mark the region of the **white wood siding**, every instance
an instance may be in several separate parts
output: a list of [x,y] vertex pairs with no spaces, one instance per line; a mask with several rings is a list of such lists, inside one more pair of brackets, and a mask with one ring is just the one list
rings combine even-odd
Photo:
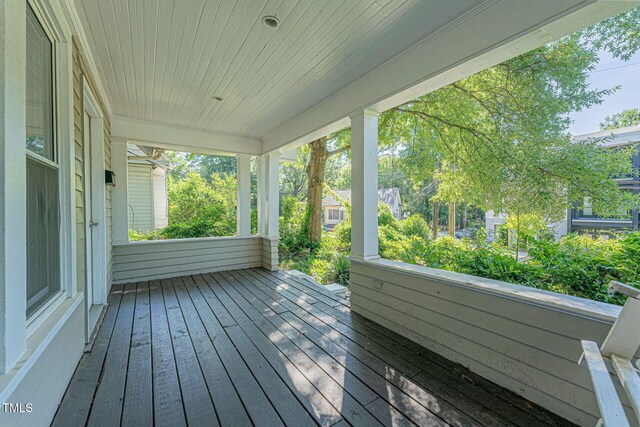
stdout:
[[151,166],[144,165],[128,164],[128,220],[129,228],[139,232],[147,232],[154,229],[153,193],[152,182],[152,171]]
[[202,272],[218,271],[263,266],[263,247],[262,238],[257,236],[243,238],[237,237],[221,237],[133,242],[121,244],[114,244],[113,269],[115,283],[122,283],[160,278],[171,277]]
[[[73,92],[74,126],[75,166],[76,231],[76,237],[77,287],[79,291],[83,291],[85,287],[85,272],[86,260],[85,256],[84,195],[84,168],[83,109],[83,76],[87,80],[94,94],[98,94],[94,79],[89,72],[81,51],[74,39],[73,48]],[[111,263],[112,251],[111,247],[112,235],[111,187],[107,187],[105,191],[105,196],[107,248],[107,286],[110,287],[111,281]],[[105,159],[105,169],[111,169],[111,140],[110,121],[102,100],[98,98],[103,114],[104,145]]]
[[278,269],[279,264],[278,247],[278,238],[272,238],[262,237],[262,264],[263,268],[274,271]]
[[352,310],[405,336],[444,356],[580,425],[596,425],[597,406],[586,368],[577,365],[581,353],[580,339],[587,339],[602,343],[619,311],[619,307],[486,279],[383,260],[368,262],[352,260],[350,283]]

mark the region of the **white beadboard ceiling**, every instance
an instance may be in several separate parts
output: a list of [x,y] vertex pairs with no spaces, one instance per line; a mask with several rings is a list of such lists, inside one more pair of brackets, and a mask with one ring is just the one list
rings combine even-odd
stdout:
[[[195,0],[74,0],[115,115],[169,125],[259,138],[356,80],[431,34],[487,1],[477,0]],[[275,30],[265,27],[260,20],[265,15],[275,15],[282,24]],[[222,97],[222,102],[213,100],[214,95]]]

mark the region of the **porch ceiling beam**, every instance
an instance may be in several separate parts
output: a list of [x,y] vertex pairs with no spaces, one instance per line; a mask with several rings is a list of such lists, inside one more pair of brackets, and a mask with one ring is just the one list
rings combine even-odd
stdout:
[[545,0],[539,1],[518,0],[514,1],[488,1],[407,50],[353,83],[264,136],[262,140],[264,152],[284,148],[293,148],[349,125],[349,114],[364,109],[381,112],[533,49],[640,4],[636,1],[594,1],[590,2]]
[[134,143],[139,143],[160,148],[205,154],[241,154],[258,155],[262,154],[262,145],[259,139],[242,136],[191,129],[128,118],[124,117],[114,116],[111,122],[112,137]]

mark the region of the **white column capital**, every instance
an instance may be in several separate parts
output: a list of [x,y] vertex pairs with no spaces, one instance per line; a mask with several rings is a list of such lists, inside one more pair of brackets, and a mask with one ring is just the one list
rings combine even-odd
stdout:
[[368,109],[360,109],[362,110],[357,110],[350,113],[349,116],[352,122],[355,121],[364,116],[372,116],[378,118],[381,113],[374,110]]

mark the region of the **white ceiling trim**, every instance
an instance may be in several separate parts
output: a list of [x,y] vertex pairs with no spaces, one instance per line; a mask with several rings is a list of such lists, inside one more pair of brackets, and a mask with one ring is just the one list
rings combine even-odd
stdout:
[[[544,11],[552,8],[552,2],[504,1],[499,7],[487,8],[476,8],[436,37],[429,37],[303,113],[263,137],[263,148],[266,153],[280,148],[293,148],[341,128],[352,112],[367,108],[381,112],[492,66],[640,4],[638,1],[616,1],[574,2],[572,7],[558,11],[552,16],[544,17]],[[481,32],[491,23],[497,23],[488,35]],[[528,20],[528,26],[517,19]],[[531,22],[537,15],[540,20]],[[522,13],[513,14],[514,9]]]
[[174,126],[160,124],[118,116],[114,116],[111,121],[111,132],[113,138],[133,143],[168,149],[205,154],[215,154],[226,153],[258,155],[262,155],[262,145],[260,140],[253,138],[228,134],[202,131]]

